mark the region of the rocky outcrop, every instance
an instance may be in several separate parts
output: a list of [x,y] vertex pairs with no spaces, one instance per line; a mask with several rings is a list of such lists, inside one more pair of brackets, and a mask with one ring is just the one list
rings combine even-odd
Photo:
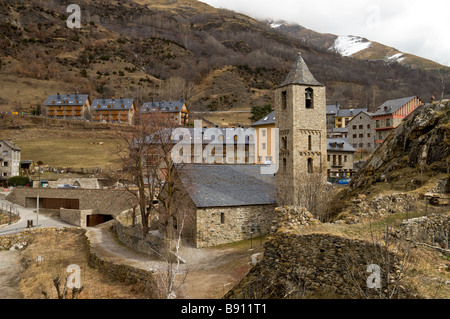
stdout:
[[351,192],[356,193],[374,184],[384,181],[395,182],[395,177],[393,177],[393,173],[404,168],[412,168],[413,170],[405,171],[405,175],[401,178],[405,178],[414,173],[414,169],[430,171],[432,175],[442,173],[448,173],[450,168],[450,101],[447,100],[437,103],[428,104],[418,110],[396,128],[368,160],[366,165],[354,176],[349,186]]
[[275,212],[271,228],[271,233],[274,234],[278,232],[282,232],[297,231],[301,228],[307,226],[320,224],[321,222],[315,218],[312,214],[304,208],[300,207],[292,206],[284,206],[275,208]]
[[[259,299],[270,298],[280,299],[285,298],[412,298],[417,297],[414,292],[402,284],[396,286],[402,276],[400,265],[401,258],[395,254],[386,252],[382,246],[362,241],[345,238],[328,234],[312,234],[302,235],[291,232],[278,232],[265,246],[264,257],[249,273],[244,279],[226,294],[225,299],[250,299],[255,298]],[[380,279],[381,289],[370,288],[368,282],[372,273],[367,268],[372,265],[378,265],[380,269]],[[388,270],[390,275],[388,283],[387,276]]]
[[412,194],[399,193],[397,194],[379,195],[369,201],[365,195],[360,195],[355,199],[353,200],[351,208],[349,209],[349,213],[345,214],[342,219],[340,219],[335,223],[341,223],[354,224],[370,218],[373,219],[384,217],[390,215],[390,214],[405,213],[409,211],[415,207],[416,200],[416,196]]
[[444,249],[448,249],[450,228],[450,214],[431,214],[433,215],[424,216],[416,218],[405,220],[401,223],[400,229],[396,231],[396,236],[418,243],[424,243],[436,246]]

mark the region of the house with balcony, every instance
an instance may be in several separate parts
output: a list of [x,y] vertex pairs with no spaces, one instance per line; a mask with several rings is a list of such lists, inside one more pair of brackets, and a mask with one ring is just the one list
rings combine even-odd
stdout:
[[89,116],[91,101],[89,94],[80,94],[76,93],[72,94],[63,94],[57,93],[56,95],[52,95],[48,96],[44,104],[46,116],[50,118],[69,119],[84,120],[88,118]]
[[0,184],[2,187],[6,187],[8,179],[15,176],[20,176],[21,149],[17,145],[10,140],[0,140]]
[[121,97],[117,99],[96,99],[92,101],[91,110],[91,121],[99,122],[112,123],[133,124],[133,122],[136,110],[134,99],[126,99]]
[[185,101],[181,99],[182,100],[174,101],[148,102],[144,103],[140,110],[140,115],[145,118],[146,117],[152,116],[152,114],[161,114],[165,116],[176,124],[186,126],[189,122],[189,110],[187,105]]
[[349,178],[353,175],[354,169],[353,169],[355,149],[350,145],[346,139],[327,139],[327,174],[328,178]]
[[417,96],[410,96],[412,97],[400,98],[402,99],[389,100],[383,103],[373,115],[373,120],[375,121],[376,141],[377,146],[383,143],[386,138],[392,130],[393,130],[401,123],[403,119],[416,110],[416,109],[424,104]]

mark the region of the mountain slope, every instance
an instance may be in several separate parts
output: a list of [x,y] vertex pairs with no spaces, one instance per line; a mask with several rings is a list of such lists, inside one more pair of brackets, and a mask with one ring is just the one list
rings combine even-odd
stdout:
[[[149,100],[186,98],[192,111],[225,110],[247,110],[256,105],[273,104],[273,89],[283,81],[298,52],[301,51],[312,72],[319,81],[327,86],[327,98],[333,103],[337,101],[346,106],[364,105],[373,110],[387,99],[416,95],[427,101],[431,95],[439,95],[439,78],[421,70],[412,70],[397,64],[388,65],[378,61],[370,62],[342,57],[319,45],[322,40],[312,44],[282,33],[263,22],[229,10],[217,9],[198,1],[191,0],[173,1],[169,0],[107,1],[79,0],[82,11],[82,28],[69,30],[66,25],[66,2],[57,0],[21,0],[0,2],[0,44],[3,54],[0,58],[0,110],[18,110],[29,111],[43,104],[47,95],[59,92],[89,92],[93,98],[129,96],[135,98],[138,106]],[[330,35],[323,35],[324,41],[331,45],[335,39]],[[315,38],[311,30],[311,42]]]
[[410,54],[402,52],[396,49],[386,45],[357,36],[349,35],[343,36],[339,36],[331,34],[324,34],[313,31],[294,23],[290,23],[283,21],[264,21],[269,25],[282,33],[301,40],[308,45],[311,45],[334,52],[346,57],[351,57],[362,60],[379,61],[383,61],[389,64],[390,63],[396,62],[409,67],[425,70],[432,70],[430,71],[447,68],[440,64],[430,60]]

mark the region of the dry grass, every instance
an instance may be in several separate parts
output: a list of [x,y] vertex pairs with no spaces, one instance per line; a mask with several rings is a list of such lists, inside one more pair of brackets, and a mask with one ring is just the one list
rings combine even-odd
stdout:
[[[63,283],[67,277],[66,269],[69,265],[74,264],[78,265],[81,269],[81,283],[84,288],[79,297],[81,299],[141,299],[148,298],[143,292],[142,287],[135,285],[129,285],[113,280],[103,273],[88,266],[88,251],[85,242],[85,234],[80,230],[78,231],[67,231],[61,234],[53,233],[43,233],[36,236],[33,242],[22,254],[22,261],[26,266],[20,281],[19,288],[25,299],[38,299],[45,298],[41,291],[46,291],[48,295],[51,299],[57,298],[56,290],[53,285],[53,279],[59,275]],[[43,261],[38,265],[36,261],[37,256],[43,256]]]
[[[45,165],[49,165],[53,167],[66,167],[77,168],[104,167],[116,166],[120,164],[120,159],[114,156],[113,151],[121,140],[117,139],[108,139],[89,138],[85,136],[82,138],[43,138],[39,140],[15,140],[15,142],[22,150],[22,158],[36,161],[42,161]],[[103,145],[99,145],[98,142],[103,142]],[[92,142],[95,144],[90,144]]]

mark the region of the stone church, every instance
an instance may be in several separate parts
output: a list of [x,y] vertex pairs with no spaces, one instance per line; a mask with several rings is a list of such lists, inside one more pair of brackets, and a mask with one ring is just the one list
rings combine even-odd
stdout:
[[[276,126],[279,130],[279,169],[275,175],[261,175],[261,165],[185,165],[179,175],[182,187],[181,191],[175,200],[182,201],[185,219],[181,222],[175,220],[173,224],[184,225],[183,237],[197,248],[212,246],[233,242],[268,233],[274,219],[275,207],[282,205],[294,205],[299,191],[299,185],[307,174],[318,174],[326,178],[327,168],[326,124],[326,106],[325,87],[315,79],[300,54],[284,82],[275,91],[275,118]],[[159,217],[164,221],[164,216]]]

